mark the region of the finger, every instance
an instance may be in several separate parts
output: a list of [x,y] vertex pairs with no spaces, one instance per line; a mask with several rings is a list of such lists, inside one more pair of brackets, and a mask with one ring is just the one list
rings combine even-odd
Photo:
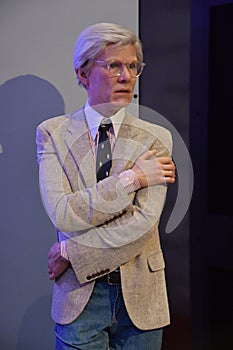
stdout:
[[170,169],[171,168],[167,169],[166,170],[163,166],[163,172],[164,176],[169,177],[175,177],[175,171]]
[[175,170],[175,167],[171,164],[162,164],[160,163],[161,166],[164,171],[172,171],[174,174]]
[[175,178],[175,173],[172,171],[167,171],[166,174],[167,177]]
[[54,280],[56,278],[54,273],[52,272],[53,273],[49,274],[49,278],[50,280]]
[[162,164],[169,164],[174,166],[174,164],[171,158],[169,157],[157,157],[157,160]]
[[171,177],[167,178],[167,183],[169,183],[173,184],[175,182],[175,178],[174,177]]
[[166,184],[172,184],[176,181],[174,179],[170,178],[166,178]]
[[174,183],[175,181],[175,175],[171,172],[167,172],[164,174],[166,182],[169,183]]
[[54,262],[50,260],[48,262],[48,269],[52,270],[54,266]]

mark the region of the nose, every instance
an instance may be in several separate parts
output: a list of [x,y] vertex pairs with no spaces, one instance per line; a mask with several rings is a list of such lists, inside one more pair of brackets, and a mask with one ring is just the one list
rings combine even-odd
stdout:
[[118,78],[120,82],[125,81],[130,81],[131,77],[130,73],[126,65],[123,64],[122,67],[122,69],[119,75],[119,78]]

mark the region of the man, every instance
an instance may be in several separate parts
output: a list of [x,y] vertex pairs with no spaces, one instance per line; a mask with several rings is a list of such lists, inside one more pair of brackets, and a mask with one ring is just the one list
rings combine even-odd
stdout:
[[100,23],[89,27],[80,34],[74,50],[74,67],[79,84],[86,89],[88,97],[86,104],[82,109],[70,115],[55,117],[41,123],[37,129],[37,140],[41,195],[47,212],[58,232],[58,242],[50,249],[48,269],[50,279],[55,280],[52,309],[52,316],[56,323],[56,350],[63,349],[103,350],[107,349],[142,350],[157,350],[161,348],[162,336],[162,327],[170,323],[164,272],[164,261],[159,239],[158,226],[166,195],[166,184],[175,182],[175,167],[171,157],[172,142],[170,132],[162,127],[132,117],[124,108],[131,102],[137,77],[141,74],[144,66],[140,41],[133,32],[116,24]]

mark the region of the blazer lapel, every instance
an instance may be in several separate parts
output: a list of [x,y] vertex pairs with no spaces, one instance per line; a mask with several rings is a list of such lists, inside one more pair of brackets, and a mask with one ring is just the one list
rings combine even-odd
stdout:
[[81,190],[81,188],[89,187],[93,186],[96,182],[96,178],[95,163],[90,141],[88,128],[87,126],[83,109],[81,109],[75,113],[70,116],[70,123],[65,137],[65,141],[69,150],[70,155],[69,159],[75,163],[76,169],[78,169],[78,179],[79,183],[78,186]]

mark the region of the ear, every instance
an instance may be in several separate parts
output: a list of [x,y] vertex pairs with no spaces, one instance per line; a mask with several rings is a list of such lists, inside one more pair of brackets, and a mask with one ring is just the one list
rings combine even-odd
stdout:
[[76,70],[75,71],[77,76],[82,83],[87,89],[88,86],[88,78],[86,72],[81,68]]

